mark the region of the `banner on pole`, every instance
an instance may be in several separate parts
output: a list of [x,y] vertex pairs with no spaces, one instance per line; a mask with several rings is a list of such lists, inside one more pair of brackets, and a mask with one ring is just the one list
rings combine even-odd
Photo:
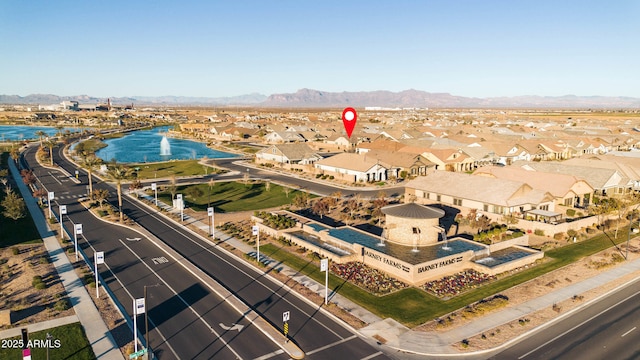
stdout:
[[75,224],[75,230],[76,234],[81,235],[83,232],[82,228],[82,224]]
[[321,259],[320,266],[320,270],[323,272],[328,270],[328,259]]
[[136,316],[137,315],[144,314],[145,312],[145,299],[143,298],[138,298],[140,299],[135,299]]
[[96,259],[96,264],[103,264],[104,262],[104,252],[102,251],[95,253]]

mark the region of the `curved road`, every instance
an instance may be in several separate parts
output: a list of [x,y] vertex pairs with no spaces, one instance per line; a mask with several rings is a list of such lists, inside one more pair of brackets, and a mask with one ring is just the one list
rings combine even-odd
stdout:
[[[53,171],[37,166],[31,150],[25,155],[49,191],[55,191],[58,201],[67,201],[69,214],[66,218],[86,224],[84,234],[95,249],[106,251],[105,257],[111,271],[104,269],[100,271],[126,308],[133,296],[141,297],[143,286],[167,282],[164,286],[147,289],[155,297],[149,300],[150,318],[155,326],[150,339],[151,346],[158,350],[159,358],[259,358],[287,358],[278,346],[269,341],[237,312],[225,306],[225,301],[211,293],[206,286],[185,271],[175,262],[187,260],[224,286],[276,328],[282,328],[282,312],[290,311],[289,331],[292,341],[306,353],[306,358],[317,359],[337,358],[344,359],[380,359],[388,357],[367,339],[362,338],[346,325],[262,272],[240,260],[157,212],[127,198],[123,197],[123,212],[180,255],[176,260],[145,239],[128,241],[141,235],[120,233],[114,228],[125,229],[102,223],[80,208],[76,198],[86,193],[87,179],[85,173],[56,152],[53,160],[71,174],[79,170],[81,184],[72,184],[70,180],[53,179]],[[243,326],[241,331],[223,329],[233,327],[234,323]],[[109,187],[106,183],[98,183],[97,187]],[[83,241],[83,247],[90,248],[89,244]],[[90,257],[94,254],[91,250],[86,250]]]

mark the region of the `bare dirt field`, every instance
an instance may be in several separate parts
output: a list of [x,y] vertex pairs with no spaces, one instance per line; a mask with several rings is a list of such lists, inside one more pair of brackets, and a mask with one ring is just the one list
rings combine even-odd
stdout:
[[0,249],[0,309],[12,311],[12,318],[13,326],[18,326],[35,323],[58,317],[73,315],[74,311],[66,297],[66,294],[55,269],[51,262],[43,244],[36,244],[32,245],[19,245],[8,248]]

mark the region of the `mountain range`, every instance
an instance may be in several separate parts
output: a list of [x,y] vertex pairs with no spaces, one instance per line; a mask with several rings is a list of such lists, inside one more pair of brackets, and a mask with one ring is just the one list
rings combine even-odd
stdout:
[[[231,97],[196,97],[168,96],[152,97],[146,96],[116,97],[110,98],[113,104],[157,105],[184,106],[188,105],[201,106],[238,106],[312,108],[339,107],[349,106],[360,107],[422,108],[565,108],[577,109],[600,108],[617,109],[640,108],[640,98],[601,96],[577,96],[573,95],[557,96],[527,96],[479,98],[458,96],[447,93],[433,93],[412,89],[399,92],[383,91],[351,92],[328,92],[310,89],[301,89],[294,93],[273,94],[269,96],[255,93]],[[82,104],[106,103],[107,99],[85,95],[73,96],[62,96],[47,94],[33,94],[22,97],[17,95],[0,95],[0,104],[55,104],[65,101],[77,101]]]

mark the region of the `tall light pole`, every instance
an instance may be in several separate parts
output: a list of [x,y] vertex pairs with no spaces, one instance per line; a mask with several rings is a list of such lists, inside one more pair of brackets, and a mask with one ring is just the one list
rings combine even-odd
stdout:
[[156,287],[160,286],[160,283],[158,283],[154,285],[145,285],[144,288],[144,296],[143,294],[146,309],[145,310],[145,344],[147,352],[148,355],[149,353],[149,348],[150,350],[149,341],[149,335],[148,318],[148,314],[149,308],[147,304],[147,288],[150,287]]
[[[635,207],[637,208],[633,210],[630,215],[630,221],[628,229],[628,237],[626,247],[626,251],[625,260],[628,260],[629,249],[630,243],[630,237],[632,226],[634,222],[633,217],[634,212],[638,209],[638,206]],[[640,218],[636,220],[639,224],[640,227]]]

